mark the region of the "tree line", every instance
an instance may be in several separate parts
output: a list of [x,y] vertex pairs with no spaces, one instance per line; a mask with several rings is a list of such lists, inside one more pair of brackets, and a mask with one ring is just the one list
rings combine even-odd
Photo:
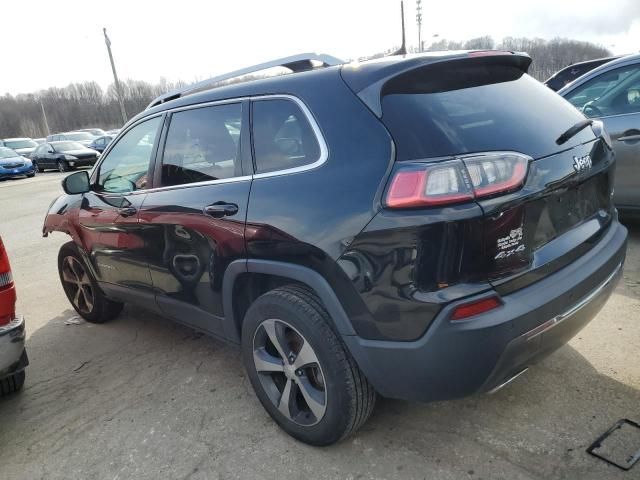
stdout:
[[[62,132],[83,128],[98,127],[108,129],[122,127],[122,119],[115,84],[111,84],[105,92],[97,82],[74,83],[62,88],[54,87],[34,93],[13,96],[8,94],[0,98],[0,138],[23,136],[34,138],[42,137],[47,134],[44,121],[43,110],[51,133]],[[134,116],[146,108],[150,101],[159,95],[183,85],[183,82],[174,83],[161,79],[159,83],[153,84],[144,81],[130,80],[120,81],[125,109],[129,118]]]
[[542,82],[561,69],[574,63],[613,55],[607,48],[588,42],[559,38],[548,40],[537,38],[513,37],[504,37],[500,43],[496,43],[492,37],[488,36],[474,38],[463,42],[450,41],[443,39],[429,45],[427,50],[431,51],[448,50],[460,50],[491,49],[526,52],[533,60],[528,72],[532,76]]
[[[23,136],[35,138],[47,135],[43,114],[44,109],[51,133],[61,132],[90,127],[119,128],[122,122],[115,85],[111,84],[105,91],[95,82],[72,83],[63,89],[54,87],[34,93],[13,96],[8,94],[0,98],[0,138]],[[591,43],[566,39],[555,39],[551,40],[507,37],[497,44],[490,35],[462,41],[440,39],[427,46],[426,51],[473,49],[496,49],[527,52],[533,60],[529,73],[541,82],[565,66],[581,61],[610,56],[611,52],[605,48]],[[144,109],[152,99],[185,83],[183,82],[172,83],[162,79],[156,84],[131,79],[121,82],[125,109],[130,119]],[[365,58],[380,58],[398,49],[394,48]]]

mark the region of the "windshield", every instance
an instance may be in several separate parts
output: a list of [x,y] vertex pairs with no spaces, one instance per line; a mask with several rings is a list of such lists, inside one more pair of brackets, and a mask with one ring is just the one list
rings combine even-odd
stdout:
[[87,132],[70,132],[72,133],[67,133],[63,135],[69,140],[79,141],[88,140],[93,140],[94,136]]
[[4,141],[5,146],[12,149],[33,148],[37,147],[39,145],[31,139],[27,139],[25,140],[8,140]]
[[[469,65],[444,62],[439,66],[428,67],[413,71],[392,80],[384,88],[382,101],[383,121],[390,131],[396,144],[398,160],[407,160],[450,156],[475,152],[498,151],[517,151],[537,158],[557,152],[560,148],[555,142],[559,135],[585,117],[552,91],[517,68],[506,65]],[[584,129],[561,148],[567,148],[595,139],[591,129]]]
[[18,157],[19,155],[15,152],[9,148],[4,147],[0,147],[0,159]]
[[68,141],[60,141],[62,142],[57,142],[53,144],[54,149],[59,152],[62,152],[76,150],[82,150],[86,148],[81,144],[76,142]]

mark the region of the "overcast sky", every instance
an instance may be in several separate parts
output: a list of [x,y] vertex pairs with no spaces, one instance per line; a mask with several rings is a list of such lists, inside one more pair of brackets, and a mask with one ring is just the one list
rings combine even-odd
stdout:
[[[119,76],[156,82],[163,76],[170,80],[192,81],[283,56],[310,51],[322,52],[349,59],[382,51],[400,43],[399,0],[207,0],[203,1],[185,0],[162,1],[136,0],[81,1],[69,0],[2,0],[0,38],[0,94],[30,92],[53,86],[65,86],[71,82],[94,80],[104,87],[113,81],[101,28],[106,27],[110,36]],[[616,53],[627,53],[640,51],[640,0],[487,0],[479,1],[423,0],[423,37],[429,42],[434,34],[447,39],[462,40],[482,35],[492,35],[497,41],[505,36],[567,37],[601,44]],[[415,0],[405,0],[405,11],[408,45],[417,44],[417,28],[415,24]]]

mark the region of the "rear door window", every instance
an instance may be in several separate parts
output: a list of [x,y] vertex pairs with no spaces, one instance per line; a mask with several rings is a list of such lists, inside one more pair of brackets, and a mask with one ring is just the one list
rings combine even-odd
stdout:
[[[564,99],[514,66],[466,64],[462,62],[445,62],[415,70],[390,80],[384,88],[382,101],[383,121],[391,133],[396,145],[398,160],[445,157],[476,152],[497,151],[515,151],[527,154],[535,158],[551,154],[560,150],[554,141],[566,130],[584,117]],[[594,134],[586,128],[561,149],[594,139]]]
[[312,164],[320,159],[320,148],[318,140],[306,116],[298,105],[294,101],[286,99],[266,99],[253,102],[252,111],[253,140],[256,168],[257,173],[264,173],[285,170]]
[[242,124],[242,108],[240,103],[234,103],[197,108],[178,112],[172,115],[165,145],[162,164],[162,185],[169,186],[205,181],[228,179],[242,175],[240,148],[240,139]]

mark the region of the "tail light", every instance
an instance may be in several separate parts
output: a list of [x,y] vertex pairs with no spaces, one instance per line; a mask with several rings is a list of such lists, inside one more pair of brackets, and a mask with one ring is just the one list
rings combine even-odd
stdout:
[[8,256],[5,247],[0,237],[0,291],[13,285],[13,281]]
[[11,321],[15,316],[15,303],[16,299],[15,295],[15,291],[13,287],[13,280],[7,253],[0,237],[0,326],[5,325]]
[[400,167],[393,176],[385,200],[386,206],[390,208],[408,208],[452,204],[514,191],[520,188],[524,182],[530,157],[516,152],[492,152],[470,155],[449,161],[427,164],[411,163]]

